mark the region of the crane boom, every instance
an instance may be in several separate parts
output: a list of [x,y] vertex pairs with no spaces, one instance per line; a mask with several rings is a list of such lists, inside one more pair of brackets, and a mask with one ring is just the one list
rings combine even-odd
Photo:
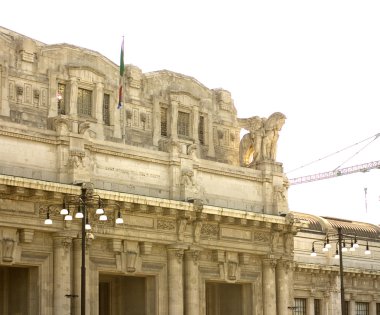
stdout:
[[289,181],[290,185],[294,185],[299,184],[315,181],[331,178],[339,176],[346,175],[358,172],[365,172],[375,168],[380,168],[380,161],[371,161],[373,162],[363,163],[365,164],[356,165],[344,168],[342,168],[331,171],[320,173],[289,179]]

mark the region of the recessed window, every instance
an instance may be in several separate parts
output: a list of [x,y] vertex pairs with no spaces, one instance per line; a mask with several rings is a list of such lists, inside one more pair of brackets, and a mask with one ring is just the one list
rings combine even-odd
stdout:
[[92,114],[92,91],[86,89],[78,88],[77,106],[78,114],[80,115],[87,116],[91,116]]
[[204,116],[199,116],[199,124],[198,128],[199,140],[200,144],[204,145],[205,143],[205,121]]
[[317,299],[314,299],[314,315],[321,315],[321,300]]
[[167,136],[167,129],[168,125],[167,114],[167,109],[165,108],[161,108],[161,135],[163,136]]
[[356,315],[369,315],[369,303],[361,302],[357,302],[356,305]]
[[293,314],[298,315],[306,315],[306,299],[300,298],[296,298],[294,307]]
[[179,135],[189,137],[190,133],[190,114],[188,113],[182,112],[178,112],[177,132],[178,134]]
[[103,103],[103,121],[106,125],[110,125],[110,95],[108,94],[104,94]]

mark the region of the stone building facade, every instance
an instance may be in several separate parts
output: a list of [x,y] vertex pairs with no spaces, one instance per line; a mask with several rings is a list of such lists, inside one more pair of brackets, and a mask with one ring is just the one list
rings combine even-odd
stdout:
[[[230,93],[222,89],[209,89],[193,78],[169,71],[143,73],[137,66],[127,65],[123,80],[124,90],[122,109],[117,109],[119,67],[97,52],[66,44],[49,45],[0,27],[0,253],[0,314],[81,314],[84,304],[87,314],[105,314],[272,315],[293,314],[295,299],[307,299],[309,309],[313,297],[323,297],[323,314],[336,314],[336,267],[308,261],[305,246],[328,230],[310,230],[310,220],[303,215],[289,213],[287,201],[288,182],[281,163],[276,161],[277,139],[286,118],[282,113],[274,113],[268,117],[238,118]],[[354,279],[374,289],[364,298],[352,279],[350,295],[357,297],[354,301],[371,301],[371,315],[375,315],[379,271],[377,242],[380,234],[370,234],[373,253],[368,259],[355,261]],[[324,275],[324,285],[308,288],[319,272]],[[107,219],[102,221],[96,209],[104,209]],[[79,212],[88,214],[82,220],[73,217]],[[81,295],[83,275],[86,283],[85,295]],[[60,214],[64,207],[74,219]],[[249,131],[240,141],[241,127]]]

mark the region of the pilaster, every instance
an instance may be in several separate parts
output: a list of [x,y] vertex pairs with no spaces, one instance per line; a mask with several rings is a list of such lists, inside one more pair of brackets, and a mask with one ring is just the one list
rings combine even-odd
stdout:
[[199,281],[199,275],[198,262],[199,258],[200,250],[196,248],[191,248],[185,252],[185,313],[188,315],[200,315],[200,307],[199,300],[200,302]]
[[264,306],[263,313],[265,315],[276,315],[276,289],[275,274],[276,260],[270,257],[263,260],[263,279],[262,283],[263,287],[263,308]]
[[178,245],[172,245],[167,248],[168,258],[168,308],[169,312],[168,315],[175,315],[184,314],[184,305],[183,276],[183,260],[184,250],[188,247],[180,244]]
[[54,250],[53,255],[53,275],[54,279],[53,292],[53,300],[54,314],[58,315],[63,314],[70,314],[71,300],[76,297],[71,293],[71,272],[70,268],[71,256],[72,239],[70,237],[62,236],[57,235],[53,237]]

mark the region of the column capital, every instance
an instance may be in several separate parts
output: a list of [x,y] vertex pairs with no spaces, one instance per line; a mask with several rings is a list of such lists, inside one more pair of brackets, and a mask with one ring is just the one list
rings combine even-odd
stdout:
[[269,267],[273,269],[275,269],[275,268],[277,264],[277,259],[273,258],[266,258],[262,260],[263,266],[265,267]]

